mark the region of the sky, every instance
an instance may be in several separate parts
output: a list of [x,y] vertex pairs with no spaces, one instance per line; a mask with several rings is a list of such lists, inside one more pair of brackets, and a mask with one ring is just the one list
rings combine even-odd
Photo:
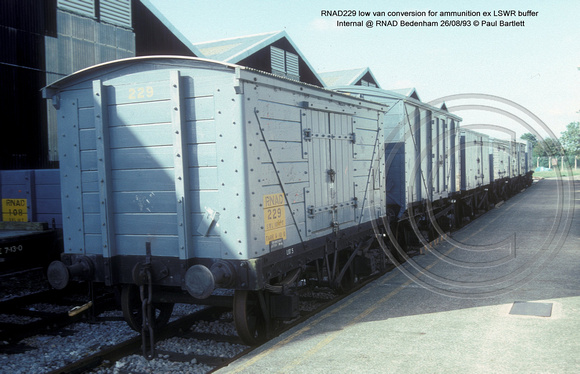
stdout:
[[[464,118],[462,125],[477,126],[481,124],[497,126],[515,132],[518,138],[525,132],[532,132],[540,138],[559,137],[569,123],[580,120],[580,0],[531,1],[509,0],[480,2],[470,1],[428,1],[394,0],[389,1],[353,0],[220,0],[208,1],[186,0],[148,0],[174,24],[192,43],[284,30],[317,72],[369,67],[383,89],[393,89],[415,87],[422,101],[441,103],[440,98],[459,95],[445,101],[450,111]],[[374,27],[340,27],[337,21],[372,21]],[[402,21],[439,22],[431,26],[401,26]],[[323,11],[354,11],[355,16],[325,16]],[[480,13],[479,15],[446,17],[440,14],[445,11]],[[425,11],[427,16],[398,16],[388,12]],[[398,22],[396,26],[376,26],[376,20]],[[499,22],[523,22],[522,26],[500,27]],[[500,16],[501,11],[509,11],[507,16]],[[536,14],[524,16],[529,9]],[[372,12],[386,12],[375,17]],[[370,12],[369,17],[358,12]]]

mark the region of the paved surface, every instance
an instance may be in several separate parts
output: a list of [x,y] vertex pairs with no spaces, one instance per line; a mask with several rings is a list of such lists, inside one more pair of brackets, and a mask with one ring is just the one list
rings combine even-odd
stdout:
[[[580,208],[580,181],[556,180],[543,180],[484,215],[423,255],[418,256],[317,316],[250,353],[218,373],[552,373],[580,373],[580,217],[574,217],[574,208]],[[551,312],[549,318],[532,315],[509,314],[515,302],[527,302],[532,304],[518,304],[524,313],[539,314],[546,311]]]

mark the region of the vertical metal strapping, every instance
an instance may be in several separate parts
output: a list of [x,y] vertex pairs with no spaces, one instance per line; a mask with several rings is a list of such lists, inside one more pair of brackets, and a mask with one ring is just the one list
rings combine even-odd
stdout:
[[436,154],[434,160],[435,164],[436,182],[436,191],[434,192],[441,193],[440,174],[440,159],[441,155],[440,150],[440,140],[441,142],[440,133],[440,119],[436,117],[435,122],[435,142]]
[[34,170],[27,170],[25,178],[26,182],[27,196],[28,202],[27,206],[28,220],[30,222],[36,222],[37,212],[36,206],[37,202],[36,195],[36,189],[35,174]]
[[529,155],[529,141],[527,142],[525,146],[525,169],[524,173],[530,170],[530,165],[529,160],[530,162]]
[[456,179],[457,175],[456,174],[456,163],[455,165],[456,159],[456,128],[454,120],[450,120],[449,142],[450,156],[449,167],[450,165],[450,184],[449,188],[450,192],[457,192]]
[[78,100],[65,98],[59,101],[60,108],[58,114],[62,119],[62,125],[58,125],[58,143],[60,155],[61,188],[61,192],[63,211],[63,226],[64,230],[63,235],[64,249],[65,253],[83,253],[85,249],[84,224],[84,210],[82,202],[82,191],[80,150]]
[[510,178],[512,177],[512,153],[513,153],[512,148],[513,146],[511,141],[508,141],[507,144],[507,154],[508,152],[507,161],[507,169],[506,176]]
[[427,170],[426,171],[426,194],[425,198],[432,201],[433,191],[433,151],[432,147],[433,135],[432,137],[433,128],[432,111],[427,111],[425,119],[426,139],[425,149]]
[[176,201],[177,226],[179,247],[179,255],[180,259],[187,259],[188,244],[191,236],[190,223],[191,218],[190,205],[191,204],[189,196],[190,192],[189,186],[187,140],[186,135],[186,128],[182,113],[182,104],[180,90],[180,76],[179,71],[170,71],[170,94],[172,119],[173,143],[174,174]]
[[464,191],[465,189],[466,191],[466,175],[467,171],[465,159],[466,159],[466,136],[464,132],[460,137],[460,177],[461,175],[460,184],[460,190]]
[[447,150],[447,138],[446,140],[447,132],[446,130],[447,126],[447,122],[443,119],[441,124],[442,130],[442,151],[441,158],[443,163],[442,168],[442,188],[441,192],[448,192],[448,184],[447,180],[448,174],[447,170],[448,164],[446,160],[447,154],[448,154]]
[[[415,177],[414,181],[415,185],[415,198],[410,201],[422,201],[422,172],[423,174],[422,165],[422,155],[423,153],[421,139],[421,112],[419,108],[415,108],[415,113],[414,126],[412,134],[414,134],[415,146],[415,171]],[[407,203],[406,201],[405,208],[406,208]]]
[[494,156],[493,152],[489,154],[489,155],[490,173],[489,171],[490,179],[490,183],[495,181],[496,177],[495,178],[494,160]]
[[97,158],[97,164],[99,191],[100,218],[102,238],[102,251],[105,263],[105,282],[108,286],[113,283],[111,268],[111,258],[115,253],[114,212],[114,208],[112,196],[111,175],[111,168],[108,125],[105,91],[100,80],[94,80],[93,85],[94,118]]

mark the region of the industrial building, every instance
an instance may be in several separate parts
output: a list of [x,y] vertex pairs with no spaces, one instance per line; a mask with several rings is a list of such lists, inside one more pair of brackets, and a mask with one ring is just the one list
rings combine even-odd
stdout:
[[3,133],[8,135],[0,137],[0,170],[23,169],[58,168],[58,152],[55,111],[51,104],[41,97],[42,88],[76,71],[108,61],[130,57],[152,55],[176,55],[207,58],[247,66],[321,87],[325,85],[320,77],[284,31],[247,36],[233,39],[194,44],[177,29],[147,0],[3,0],[0,4],[0,74],[2,81],[0,88],[0,109],[4,115],[1,124]]
[[0,75],[3,81],[0,90],[0,104],[3,115],[2,132],[11,136],[2,136],[0,142],[0,169],[46,168],[57,167],[58,154],[57,150],[54,113],[41,96],[41,88],[73,72],[95,64],[116,59],[135,56],[135,36],[132,26],[131,0],[3,0],[0,6]]

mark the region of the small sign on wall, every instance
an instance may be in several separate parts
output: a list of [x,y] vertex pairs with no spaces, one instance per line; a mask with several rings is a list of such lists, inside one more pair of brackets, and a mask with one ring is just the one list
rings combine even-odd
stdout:
[[27,199],[2,199],[2,220],[9,222],[28,222]]

